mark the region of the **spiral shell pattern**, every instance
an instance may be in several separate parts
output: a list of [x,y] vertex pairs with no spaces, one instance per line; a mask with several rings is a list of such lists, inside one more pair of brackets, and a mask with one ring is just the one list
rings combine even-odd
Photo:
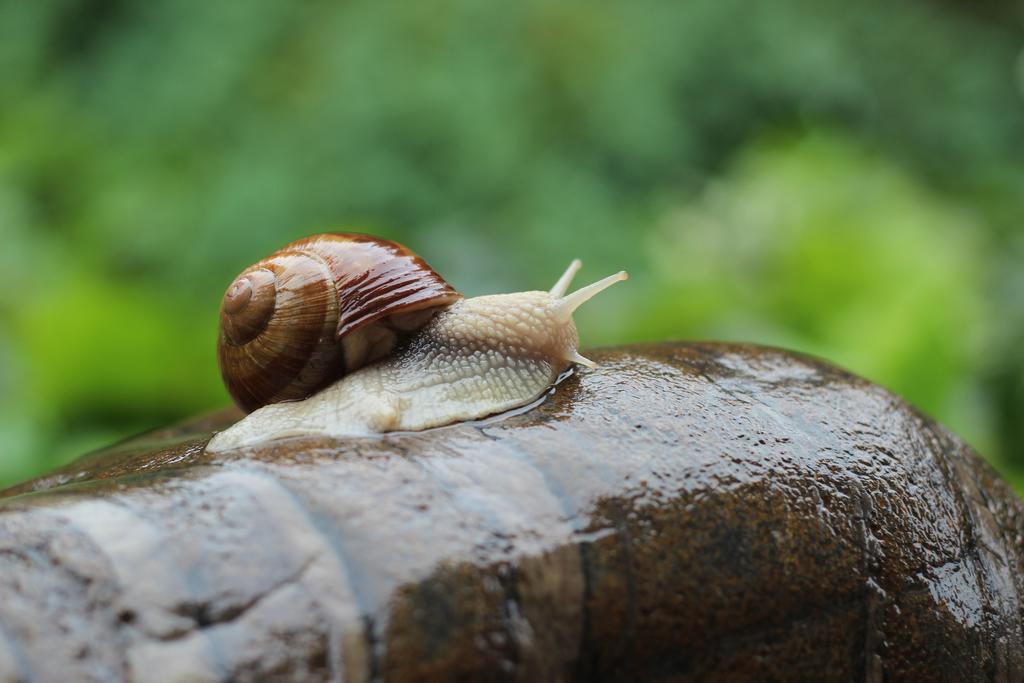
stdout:
[[[397,339],[428,320],[429,316],[400,318],[404,314],[447,306],[461,297],[415,253],[394,242],[356,233],[333,233],[312,236],[289,244],[242,272],[229,286],[221,305],[218,355],[222,377],[231,396],[247,412],[269,403],[305,398],[366,361],[387,354]],[[359,348],[375,345],[369,352],[354,353],[352,340],[359,338]]]

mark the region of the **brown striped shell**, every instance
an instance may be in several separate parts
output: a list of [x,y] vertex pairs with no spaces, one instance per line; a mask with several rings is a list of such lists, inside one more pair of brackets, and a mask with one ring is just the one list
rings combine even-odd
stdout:
[[320,234],[290,243],[243,271],[229,286],[221,305],[218,356],[223,379],[231,397],[248,412],[269,403],[305,398],[351,371],[388,354],[403,336],[425,324],[435,311],[462,297],[417,255],[395,242],[356,233]]

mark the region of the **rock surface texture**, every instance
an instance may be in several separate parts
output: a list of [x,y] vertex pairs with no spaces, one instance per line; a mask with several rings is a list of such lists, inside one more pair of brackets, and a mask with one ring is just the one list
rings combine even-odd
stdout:
[[337,441],[300,439],[212,456],[203,448],[212,430],[233,419],[229,413],[154,433],[86,457],[49,476],[6,491],[0,499],[0,681],[379,681],[1016,680],[1024,679],[1022,503],[959,439],[881,388],[816,360],[775,350],[736,345],[666,344],[605,350],[593,355],[602,367],[570,376],[540,406],[523,414],[425,431]]

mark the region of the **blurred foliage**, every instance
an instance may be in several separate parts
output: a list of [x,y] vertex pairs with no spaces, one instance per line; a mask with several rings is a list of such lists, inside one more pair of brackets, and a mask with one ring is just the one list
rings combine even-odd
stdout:
[[984,393],[978,382],[985,371],[995,319],[979,286],[985,269],[984,224],[973,214],[917,182],[901,168],[832,136],[817,135],[751,146],[726,177],[708,186],[699,198],[666,215],[650,239],[651,262],[663,293],[641,314],[639,327],[654,338],[671,336],[682,312],[689,325],[718,338],[748,339],[811,352],[880,379],[931,414],[954,416],[964,436],[989,453],[994,449],[988,415],[979,405]]
[[225,403],[213,351],[219,297],[236,272],[286,241],[327,228],[358,227],[406,242],[467,294],[547,287],[573,255],[585,259],[584,280],[624,266],[634,277],[578,317],[585,344],[669,338],[715,337],[778,344],[823,355],[898,391],[963,434],[1013,477],[1024,468],[1024,33],[1019,9],[1010,3],[783,0],[774,3],[545,0],[500,4],[478,0],[429,0],[422,3],[153,0],[42,0],[0,4],[0,261],[6,286],[0,289],[0,483],[33,475],[94,446]]

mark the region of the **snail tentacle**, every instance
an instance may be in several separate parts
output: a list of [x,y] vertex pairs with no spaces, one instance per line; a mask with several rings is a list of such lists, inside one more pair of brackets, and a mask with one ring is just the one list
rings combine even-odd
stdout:
[[574,277],[581,267],[582,263],[580,259],[574,259],[563,274],[549,292],[552,296],[559,297],[563,297],[571,284]]
[[589,285],[583,287],[568,295],[561,298],[558,307],[558,315],[565,320],[571,319],[572,313],[584,303],[605,289],[620,281],[628,280],[628,274],[624,271],[619,271],[618,273],[611,275]]

